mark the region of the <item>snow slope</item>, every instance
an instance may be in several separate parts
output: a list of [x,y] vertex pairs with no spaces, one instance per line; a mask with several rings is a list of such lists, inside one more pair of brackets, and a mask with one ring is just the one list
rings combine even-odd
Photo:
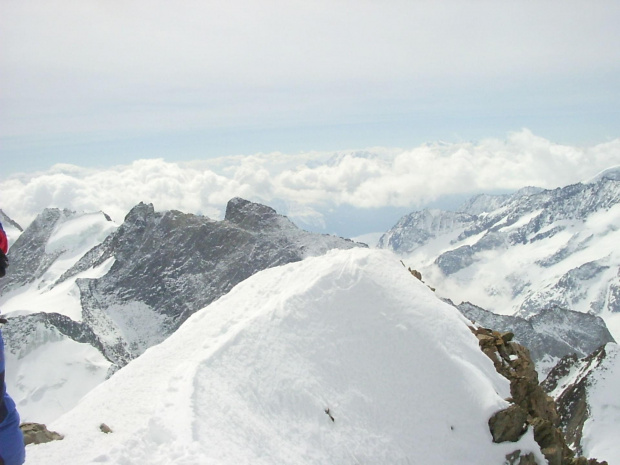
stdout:
[[[470,464],[500,464],[512,450],[533,451],[543,464],[542,457],[530,431],[517,443],[493,444],[487,421],[492,413],[507,406],[508,381],[497,374],[457,310],[436,298],[434,294],[407,271],[392,253],[376,250],[352,249],[265,270],[238,284],[233,290],[188,319],[171,337],[146,352],[88,394],[77,407],[49,426],[66,436],[63,441],[27,447],[27,464],[250,464],[406,464],[413,463]],[[103,421],[114,431],[104,435],[98,428]],[[329,407],[333,422],[324,411]]]
[[588,457],[599,457],[608,461],[610,465],[620,464],[620,449],[618,442],[620,435],[620,346],[610,343],[605,346],[606,355],[591,378],[587,398],[590,411],[590,418],[584,423],[582,443],[584,452]]
[[6,352],[6,380],[9,391],[17,406],[22,422],[30,422],[49,423],[74,407],[85,394],[105,380],[111,364],[102,354],[89,344],[77,342],[61,335],[52,329],[38,327],[30,335],[26,352],[18,356],[10,352]]

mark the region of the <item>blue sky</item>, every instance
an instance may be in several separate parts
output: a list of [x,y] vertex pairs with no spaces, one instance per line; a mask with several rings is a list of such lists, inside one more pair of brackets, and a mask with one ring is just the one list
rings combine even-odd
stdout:
[[278,151],[292,154],[305,151],[355,149],[377,146],[412,148],[429,141],[457,142],[505,136],[524,127],[555,142],[582,145],[601,143],[620,136],[620,1],[549,1],[545,2],[449,1],[260,1],[234,0],[225,2],[134,0],[119,2],[63,0],[30,1],[0,0],[0,80],[0,154],[4,177],[16,172],[46,169],[58,162],[101,168],[138,159],[163,157],[168,161],[203,159],[216,156]]

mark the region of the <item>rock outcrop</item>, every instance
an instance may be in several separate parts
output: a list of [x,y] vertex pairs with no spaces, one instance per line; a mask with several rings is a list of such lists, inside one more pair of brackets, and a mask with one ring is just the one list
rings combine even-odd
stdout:
[[[488,422],[494,442],[517,441],[528,428],[533,428],[534,437],[546,459],[550,465],[607,464],[591,459],[585,462],[583,457],[575,457],[575,453],[569,448],[559,427],[560,420],[554,400],[543,389],[538,381],[538,376],[528,351],[525,347],[512,341],[515,335],[511,332],[499,332],[475,326],[472,331],[478,339],[482,351],[492,360],[496,370],[510,381],[511,405],[507,408],[494,414]],[[519,451],[518,455],[512,454],[507,459],[508,463],[522,464],[533,463],[534,457],[521,456]]]
[[37,423],[21,423],[20,428],[24,437],[24,441],[25,445],[34,444],[40,444],[64,439],[64,436],[56,432],[47,430],[46,425]]

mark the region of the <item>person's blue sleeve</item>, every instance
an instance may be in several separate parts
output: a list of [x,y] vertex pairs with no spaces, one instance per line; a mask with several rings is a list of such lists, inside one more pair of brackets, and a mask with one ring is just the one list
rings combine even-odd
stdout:
[[7,465],[20,465],[24,463],[25,459],[25,448],[22,434],[19,427],[20,423],[20,419],[14,403],[6,391],[5,378],[5,367],[4,344],[0,330],[0,432],[0,464]]

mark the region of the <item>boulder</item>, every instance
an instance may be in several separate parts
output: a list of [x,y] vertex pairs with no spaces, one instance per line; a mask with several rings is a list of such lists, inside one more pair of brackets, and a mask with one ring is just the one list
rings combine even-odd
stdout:
[[527,429],[527,412],[518,406],[514,404],[505,409],[495,413],[489,420],[489,428],[492,434],[494,443],[499,443],[508,441],[513,442],[518,441]]
[[48,430],[45,424],[31,423],[22,423],[20,428],[24,437],[24,441],[25,445],[34,444],[40,444],[50,442],[56,440],[62,440],[64,436],[56,432]]

